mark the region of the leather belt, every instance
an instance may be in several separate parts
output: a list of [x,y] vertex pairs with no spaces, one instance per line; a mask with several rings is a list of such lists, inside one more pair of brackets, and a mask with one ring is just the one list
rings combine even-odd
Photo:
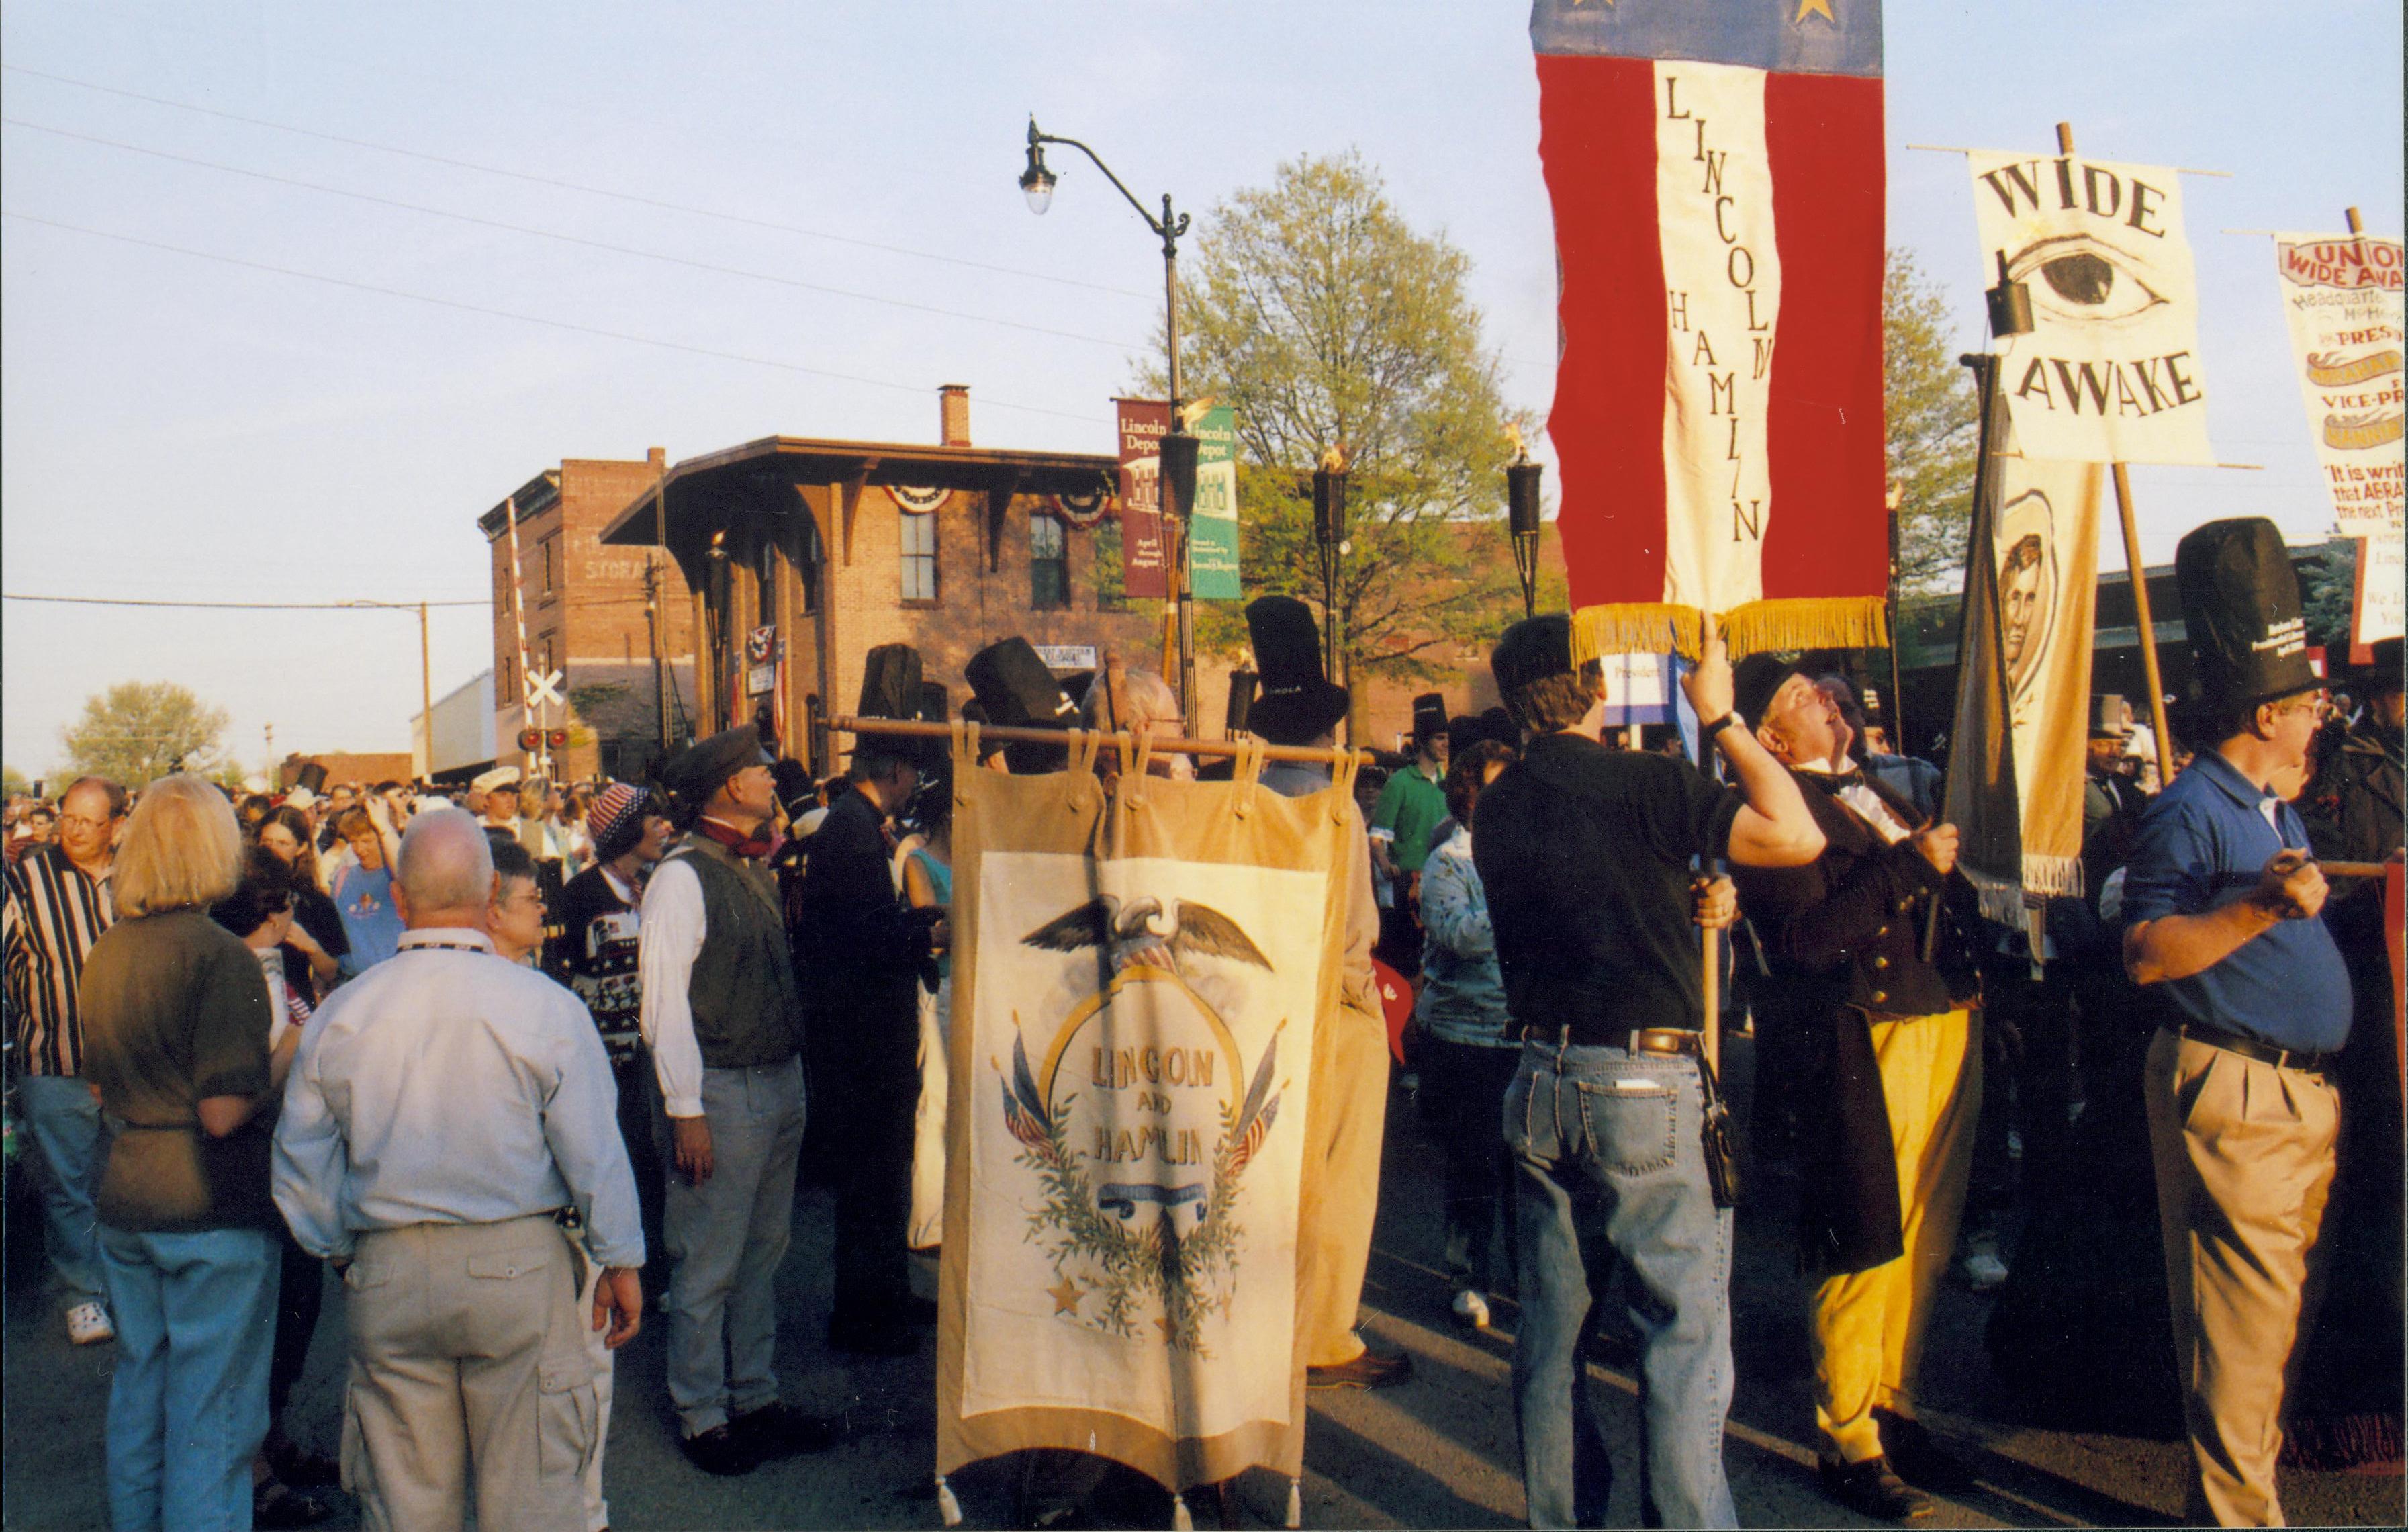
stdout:
[[2273,1067],[2313,1073],[2324,1073],[2338,1060],[2338,1052],[2286,1050],[2195,1022],[2184,1022],[2175,1028],[2177,1035]]
[[1698,1055],[1701,1053],[1700,1034],[1696,1030],[1670,1028],[1646,1028],[1609,1034],[1598,1044],[1571,1044],[1570,1027],[1546,1028],[1526,1026],[1520,1035],[1525,1043],[1618,1047],[1633,1054],[1642,1052],[1671,1055]]

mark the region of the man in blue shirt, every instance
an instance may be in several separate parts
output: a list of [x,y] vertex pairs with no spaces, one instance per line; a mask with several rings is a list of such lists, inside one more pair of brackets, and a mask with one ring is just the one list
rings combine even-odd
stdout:
[[2340,1099],[2327,1068],[2347,1037],[2351,1012],[2349,974],[2319,914],[2328,893],[2300,820],[2286,799],[2303,784],[2321,684],[2306,662],[2296,581],[2277,531],[2261,518],[2208,523],[2178,546],[2177,585],[2204,697],[2203,750],[2145,811],[2123,891],[2124,961],[2136,983],[2159,987],[2169,1011],[2148,1052],[2144,1081],[2177,1359],[2193,1455],[2187,1517],[2225,1525],[2283,1525],[2275,1481],[2286,1378],[2321,1253],[2318,1237],[2334,1172]]

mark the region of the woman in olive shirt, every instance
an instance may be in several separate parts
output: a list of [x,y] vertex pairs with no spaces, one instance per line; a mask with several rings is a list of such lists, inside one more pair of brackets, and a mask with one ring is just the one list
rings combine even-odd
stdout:
[[249,1527],[252,1506],[251,1463],[268,1427],[267,1389],[279,1269],[268,1181],[269,1139],[251,1120],[280,1086],[298,1038],[290,1028],[272,1049],[270,995],[258,959],[207,911],[239,885],[243,841],[232,809],[216,788],[196,776],[179,775],[150,784],[129,821],[113,871],[119,921],[90,951],[79,990],[87,1038],[86,1073],[113,1133],[98,1188],[99,1243],[120,1335],[106,1432],[111,1519],[118,1532],[160,1526]]

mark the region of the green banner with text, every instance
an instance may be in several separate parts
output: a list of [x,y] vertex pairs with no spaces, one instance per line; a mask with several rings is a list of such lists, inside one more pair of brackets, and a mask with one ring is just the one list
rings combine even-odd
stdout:
[[1192,593],[1197,599],[1240,600],[1235,422],[1232,408],[1215,406],[1194,419],[1191,428],[1199,439],[1196,496],[1190,526],[1189,562]]

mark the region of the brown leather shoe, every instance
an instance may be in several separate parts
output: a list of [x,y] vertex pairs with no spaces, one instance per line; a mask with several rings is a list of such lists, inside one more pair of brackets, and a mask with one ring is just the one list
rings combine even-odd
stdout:
[[1884,1521],[1907,1522],[1929,1515],[1936,1508],[1927,1495],[1904,1482],[1885,1457],[1876,1457],[1850,1465],[1826,1458],[1817,1460],[1818,1476],[1823,1491],[1837,1503],[1868,1517]]
[[1394,1386],[1409,1380],[1412,1372],[1412,1357],[1407,1354],[1383,1356],[1368,1349],[1347,1363],[1308,1367],[1308,1385],[1312,1388],[1350,1388],[1371,1389]]
[[1969,1465],[1942,1449],[1919,1421],[1878,1407],[1872,1412],[1885,1454],[1899,1477],[1912,1486],[1947,1497],[1965,1494],[1975,1488],[1976,1475]]

